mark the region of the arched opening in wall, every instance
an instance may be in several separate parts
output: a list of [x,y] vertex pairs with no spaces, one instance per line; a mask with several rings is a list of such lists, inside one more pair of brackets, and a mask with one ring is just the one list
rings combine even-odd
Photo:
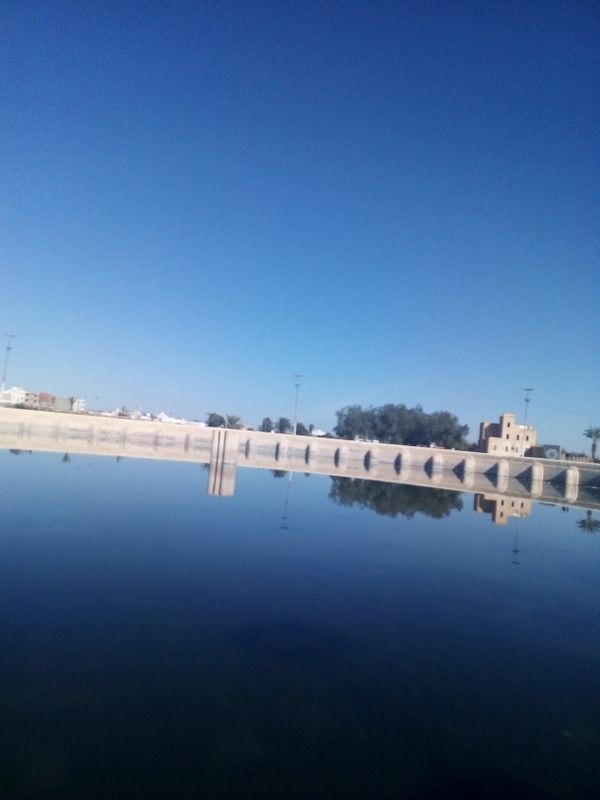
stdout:
[[339,467],[340,463],[341,454],[340,453],[340,448],[337,448],[334,454],[334,464],[336,468]]
[[367,451],[367,452],[364,457],[363,462],[364,466],[367,471],[369,471],[371,467],[371,463],[372,459],[371,451]]
[[393,464],[395,473],[400,474],[402,467],[402,455],[398,454],[395,459]]
[[244,451],[246,460],[250,455],[250,447],[251,449],[250,439],[247,439],[245,445],[245,449]]
[[306,464],[309,464],[310,456],[310,445],[308,445],[305,450],[304,459],[304,460]]
[[279,441],[276,445],[275,450],[275,460],[278,461],[279,461],[280,455],[280,451],[281,447]]

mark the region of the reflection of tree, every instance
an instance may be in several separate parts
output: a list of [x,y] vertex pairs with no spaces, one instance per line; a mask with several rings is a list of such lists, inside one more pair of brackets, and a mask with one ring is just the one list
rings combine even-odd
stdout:
[[329,497],[340,505],[349,506],[356,504],[370,509],[381,515],[395,517],[399,514],[410,518],[417,512],[433,518],[441,518],[447,516],[454,510],[460,511],[464,506],[459,493],[448,490],[341,477],[333,477]]
[[65,453],[61,459],[63,463],[69,463],[71,460],[70,455],[67,453]]
[[577,526],[582,530],[587,533],[596,533],[600,528],[600,521],[592,518],[592,510],[586,510],[586,517],[576,521]]
[[286,476],[287,476],[288,472],[283,470],[270,470],[274,478],[282,478]]

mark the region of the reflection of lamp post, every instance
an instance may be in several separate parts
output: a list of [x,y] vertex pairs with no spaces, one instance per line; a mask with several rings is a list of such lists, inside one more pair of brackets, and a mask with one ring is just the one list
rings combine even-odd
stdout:
[[297,431],[297,418],[298,402],[299,386],[300,388],[299,379],[303,376],[300,374],[294,374],[295,382],[295,401],[294,405],[293,428],[293,434],[296,435]]
[[10,352],[12,348],[12,340],[16,336],[13,334],[5,334],[8,340],[7,345],[3,371],[1,389],[4,393],[5,387],[6,375]]
[[513,546],[512,550],[513,556],[511,563],[516,565],[520,565],[520,561],[518,559],[519,550],[518,531],[518,527],[515,528],[515,533],[513,542]]
[[285,498],[284,507],[280,528],[288,531],[288,508],[290,492],[292,480],[293,473],[290,471],[288,474],[288,478]]

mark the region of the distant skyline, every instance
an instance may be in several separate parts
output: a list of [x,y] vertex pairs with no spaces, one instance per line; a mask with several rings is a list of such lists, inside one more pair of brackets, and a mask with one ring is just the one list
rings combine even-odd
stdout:
[[0,355],[4,364],[6,333],[15,333],[6,384],[86,398],[90,407],[135,407],[203,420],[209,411],[239,415],[253,426],[267,416],[294,416],[294,374],[302,374],[297,419],[330,431],[336,410],[346,405],[421,404],[426,411],[450,410],[477,435],[479,422],[510,410],[524,420],[524,387],[534,387],[528,416],[542,441],[589,452],[583,429],[600,424],[599,133],[598,7],[596,3],[482,4],[311,2],[46,3],[24,1],[3,6],[2,248],[0,266]]

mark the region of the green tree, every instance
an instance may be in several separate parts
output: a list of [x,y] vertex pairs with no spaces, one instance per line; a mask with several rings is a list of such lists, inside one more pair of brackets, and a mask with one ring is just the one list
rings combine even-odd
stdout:
[[273,423],[270,417],[265,417],[262,421],[259,427],[259,431],[265,432],[269,432],[269,433],[273,431]]
[[584,436],[592,440],[591,451],[591,457],[593,461],[596,461],[597,444],[600,439],[600,427],[595,427],[591,426],[586,429],[583,433]]
[[277,422],[276,428],[279,433],[286,433],[291,431],[292,427],[291,422],[288,418],[280,417]]
[[239,416],[233,415],[228,414],[226,418],[226,427],[233,429],[241,429],[241,419]]
[[343,408],[335,413],[338,421],[334,430],[337,436],[347,439],[353,439],[358,438],[365,439],[374,438],[374,411],[372,408],[368,409],[364,409],[359,405],[351,405]]
[[212,427],[225,427],[226,423],[225,418],[221,415],[215,412],[209,412],[207,415],[207,426]]
[[454,415],[445,411],[439,411],[425,416],[425,427],[428,443],[432,443],[448,449],[467,449],[468,445],[465,438],[469,431],[468,425],[460,425],[458,418]]
[[297,435],[306,436],[310,434],[309,429],[301,422],[297,422],[296,431]]
[[424,445],[435,444],[444,448],[466,449],[468,445],[465,438],[468,433],[468,426],[460,424],[456,416],[446,411],[437,411],[427,415],[419,405],[409,409],[403,404],[387,404],[381,407],[364,409],[360,405],[348,406],[336,412],[338,421],[334,431],[340,438],[375,440],[385,443],[416,445]]

